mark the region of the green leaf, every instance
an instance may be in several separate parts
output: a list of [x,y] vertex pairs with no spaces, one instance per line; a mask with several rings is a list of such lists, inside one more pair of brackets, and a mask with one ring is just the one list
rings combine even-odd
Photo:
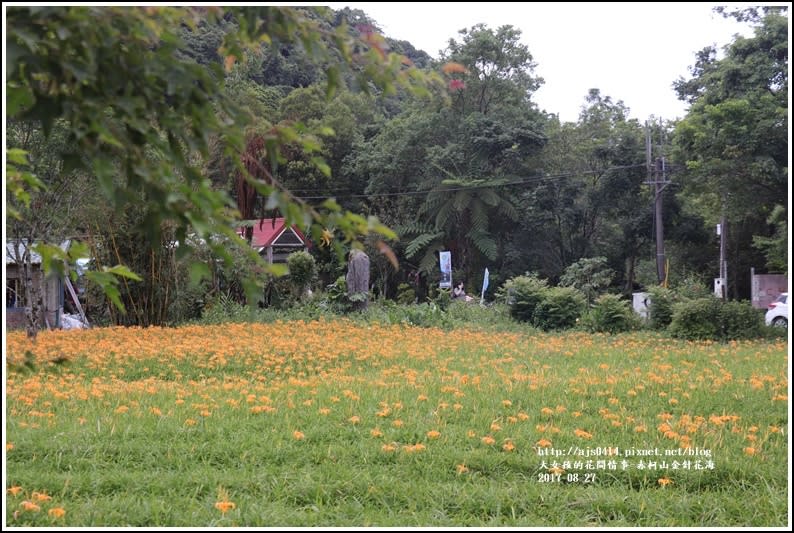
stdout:
[[69,249],[69,258],[73,260],[82,259],[90,257],[90,252],[89,248],[87,244],[81,241],[76,240],[71,242]]
[[370,230],[384,236],[386,238],[392,240],[398,239],[397,234],[390,228],[384,224],[379,222],[375,219],[376,220],[370,220]]
[[89,281],[97,284],[105,295],[109,298],[116,308],[117,308],[124,314],[126,314],[126,309],[120,298],[120,294],[116,286],[118,283],[118,279],[106,272],[90,271],[86,273],[86,277]]
[[31,250],[41,256],[41,264],[44,271],[45,275],[49,275],[54,271],[60,276],[64,276],[64,262],[68,260],[68,255],[64,250],[57,246],[45,243],[38,243],[31,247]]
[[260,300],[264,286],[262,282],[251,277],[246,277],[241,280],[246,298],[247,302],[251,305],[256,304]]
[[269,265],[268,269],[271,273],[277,277],[280,277],[288,274],[288,265],[281,263],[273,263],[275,264]]
[[29,109],[35,102],[35,98],[31,90],[27,87],[18,87],[7,83],[6,102],[8,116],[13,117]]
[[115,168],[110,158],[104,157],[96,157],[92,160],[92,164],[94,172],[104,193],[110,198],[114,198],[116,190],[114,180]]
[[411,257],[415,256],[420,250],[442,235],[438,233],[431,233],[429,234],[424,234],[420,235],[415,238],[407,245],[406,250],[406,256]]
[[120,298],[120,294],[116,286],[111,284],[107,284],[102,287],[105,294],[111,301],[122,313],[122,314],[126,314],[126,308]]
[[136,281],[142,281],[142,278],[130,270],[127,266],[123,265],[117,265],[112,267],[104,267],[103,272],[117,276],[127,278]]
[[211,277],[211,273],[209,268],[207,264],[203,262],[197,261],[191,261],[189,268],[189,273],[191,286],[195,287],[199,285],[202,280],[207,279]]
[[329,165],[321,158],[317,157],[311,157],[311,161],[321,172],[324,176],[331,178],[331,169]]
[[329,198],[324,201],[321,205],[326,209],[330,211],[337,212],[341,211],[341,207],[336,201],[334,198]]
[[18,165],[28,165],[28,152],[24,150],[16,148],[11,148],[6,151],[7,161],[8,162]]

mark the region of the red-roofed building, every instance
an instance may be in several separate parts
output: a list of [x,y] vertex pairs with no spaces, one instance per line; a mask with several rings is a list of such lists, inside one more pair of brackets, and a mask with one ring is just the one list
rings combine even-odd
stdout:
[[[285,263],[289,254],[299,250],[307,251],[310,245],[309,241],[295,224],[287,228],[284,218],[268,218],[253,221],[253,235],[251,245],[270,263]],[[237,233],[244,237],[244,228],[239,228]]]

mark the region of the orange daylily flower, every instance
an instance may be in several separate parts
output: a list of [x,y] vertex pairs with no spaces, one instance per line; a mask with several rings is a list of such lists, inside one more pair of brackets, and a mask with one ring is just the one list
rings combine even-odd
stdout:
[[236,504],[232,502],[228,501],[219,501],[214,504],[215,508],[221,511],[222,514],[226,514],[227,512],[236,508]]

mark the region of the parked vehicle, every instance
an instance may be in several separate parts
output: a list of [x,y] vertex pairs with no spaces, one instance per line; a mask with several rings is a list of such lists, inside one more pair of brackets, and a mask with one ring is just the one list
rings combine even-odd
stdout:
[[777,299],[769,305],[765,317],[765,321],[767,325],[782,327],[787,327],[789,312],[789,307],[787,302],[788,292],[781,294]]

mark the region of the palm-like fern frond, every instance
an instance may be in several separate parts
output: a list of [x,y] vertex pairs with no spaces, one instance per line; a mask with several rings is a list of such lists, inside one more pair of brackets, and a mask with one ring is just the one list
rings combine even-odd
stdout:
[[450,218],[454,213],[453,205],[450,201],[441,205],[438,209],[435,220],[435,228],[440,229],[446,227],[448,223]]
[[494,261],[497,257],[498,251],[497,243],[496,242],[490,233],[479,231],[471,231],[468,235],[475,247],[489,259]]
[[427,273],[435,271],[439,268],[437,251],[438,252],[443,249],[443,245],[439,244],[427,249],[419,263],[419,270]]
[[486,188],[478,190],[478,198],[484,203],[492,207],[494,207],[498,205],[504,201],[504,199],[492,189],[484,189]]
[[444,236],[444,232],[436,232],[432,233],[424,233],[411,240],[406,247],[406,256],[410,258],[414,256],[426,246],[434,241],[440,239]]
[[503,198],[498,208],[498,212],[513,221],[517,221],[520,215],[514,204],[509,200]]
[[471,232],[488,232],[489,220],[487,209],[482,202],[476,201],[471,204],[470,215]]
[[413,220],[405,223],[394,228],[398,236],[408,236],[434,232],[435,228],[431,225],[417,220]]
[[459,213],[464,212],[469,206],[473,198],[471,191],[467,190],[462,190],[456,192],[452,198],[452,204],[455,210]]

